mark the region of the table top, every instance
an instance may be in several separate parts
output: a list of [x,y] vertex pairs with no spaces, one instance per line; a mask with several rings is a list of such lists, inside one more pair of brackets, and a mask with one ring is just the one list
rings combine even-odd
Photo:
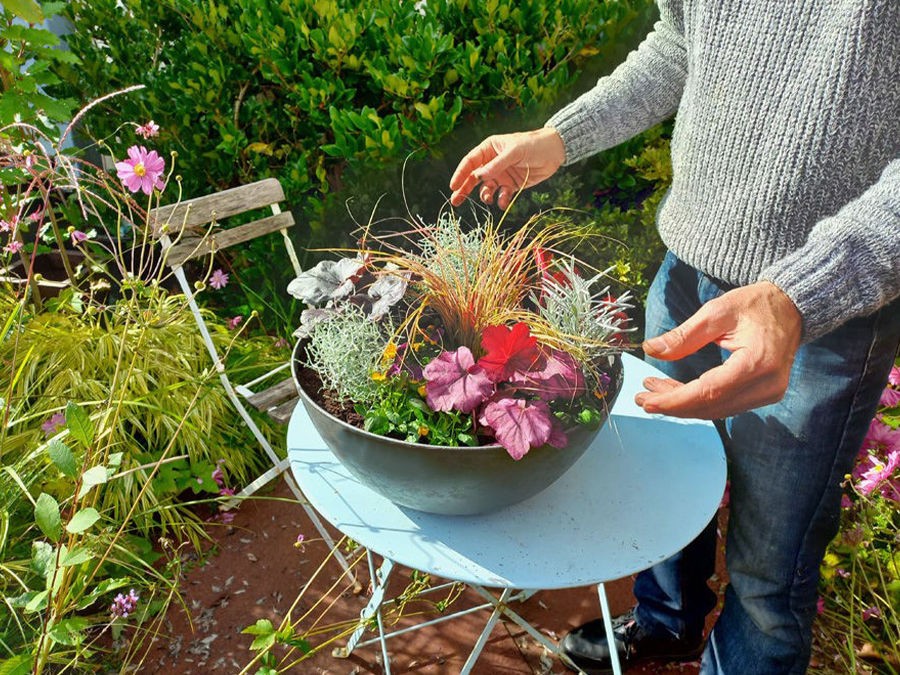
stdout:
[[716,511],[724,491],[726,468],[723,446],[712,423],[647,414],[632,401],[644,377],[660,373],[639,359],[624,354],[625,377],[623,387],[608,421],[587,452],[561,478],[537,496],[494,513],[475,516],[440,516],[398,506],[361,484],[346,471],[320,438],[301,403],[295,408],[288,427],[288,450],[292,472],[300,487],[316,510],[340,531],[372,551],[404,565],[445,578],[483,586],[525,589],[554,589],[588,585],[621,578],[647,568],[673,555],[700,533]]

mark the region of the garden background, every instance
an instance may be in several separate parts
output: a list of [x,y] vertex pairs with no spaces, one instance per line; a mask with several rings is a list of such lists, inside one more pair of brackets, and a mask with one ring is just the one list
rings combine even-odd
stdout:
[[[142,659],[142,650],[170,605],[177,605],[186,551],[205,552],[211,527],[230,517],[216,507],[260,471],[264,459],[225,398],[189,311],[162,266],[146,224],[148,209],[273,176],[279,179],[298,225],[294,237],[305,269],[326,255],[317,248],[349,245],[360,223],[411,214],[434,218],[446,199],[449,177],[461,154],[488,134],[534,127],[623,59],[652,25],[656,8],[647,0],[406,1],[112,0],[49,2],[6,0],[0,21],[0,269],[0,409],[0,674],[121,669]],[[897,534],[900,469],[900,372],[896,370],[848,488],[844,525],[822,568],[819,672],[900,672],[900,578]],[[585,255],[609,271],[617,294],[629,289],[640,302],[663,254],[652,220],[669,180],[669,122],[564,172],[519,198],[506,217],[511,227],[550,207],[563,207],[562,217],[602,235]],[[215,343],[228,355],[228,371],[251,376],[287,359],[301,308],[284,290],[292,275],[279,242],[272,237],[214,257],[194,270]],[[269,627],[248,621],[262,672],[275,672],[276,651],[316,646],[305,626]],[[162,167],[150,183],[121,184],[116,167],[133,145]],[[283,445],[283,431],[260,415],[259,421],[274,443]]]

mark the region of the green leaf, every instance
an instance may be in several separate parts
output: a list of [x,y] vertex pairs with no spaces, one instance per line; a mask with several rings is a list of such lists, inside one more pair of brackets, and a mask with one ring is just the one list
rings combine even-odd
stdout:
[[98,584],[90,593],[81,598],[78,604],[78,609],[81,610],[90,606],[100,597],[111,591],[128,586],[132,583],[131,579],[124,577],[114,578],[106,579]]
[[108,479],[108,473],[106,467],[102,465],[98,465],[86,470],[82,476],[82,484],[77,496],[81,498],[93,487],[97,485],[106,483]]
[[58,542],[62,532],[61,527],[61,521],[59,505],[53,497],[45,493],[41,493],[38,497],[34,509],[35,522],[43,533],[53,542]]
[[88,447],[94,440],[94,432],[93,425],[88,414],[78,405],[70,401],[66,407],[65,413],[66,423],[70,433],[75,440]]
[[76,513],[67,524],[65,529],[70,533],[77,534],[85,531],[100,519],[100,515],[98,511],[91,507],[87,507]]
[[250,649],[256,651],[266,650],[274,645],[277,635],[271,621],[267,619],[259,619],[254,625],[249,626],[242,630],[242,634],[249,634],[257,636],[251,644]]
[[4,7],[14,15],[23,19],[29,23],[39,23],[43,21],[44,16],[40,6],[35,0],[4,0]]
[[65,475],[74,478],[77,474],[77,467],[75,457],[71,450],[63,442],[58,439],[53,439],[48,445],[48,455],[55,466]]
[[49,592],[47,589],[34,594],[23,607],[26,612],[38,612],[46,607]]
[[49,631],[50,638],[58,643],[69,646],[78,646],[84,639],[83,631],[90,626],[90,622],[82,617],[73,617],[61,621],[52,627]]
[[0,661],[0,675],[30,675],[32,671],[32,662],[33,658],[31,654],[23,653],[14,656],[6,660]]
[[93,557],[93,553],[85,547],[81,546],[73,549],[63,555],[60,564],[61,567],[74,566],[92,559]]

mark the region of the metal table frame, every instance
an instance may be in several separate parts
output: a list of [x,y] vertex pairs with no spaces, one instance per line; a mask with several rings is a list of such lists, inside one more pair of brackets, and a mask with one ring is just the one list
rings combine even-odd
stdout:
[[[609,421],[585,455],[558,481],[534,498],[494,513],[478,516],[441,516],[399,507],[357,482],[324,445],[302,406],[295,408],[288,429],[288,453],[294,477],[313,506],[339,531],[366,547],[374,592],[361,613],[362,623],[335,655],[348,656],[355,648],[380,642],[386,673],[391,673],[387,639],[474,612],[490,609],[490,615],[460,673],[466,675],[472,670],[498,620],[505,615],[557,656],[559,647],[535,629],[509,606],[511,602],[527,598],[533,591],[596,585],[606,633],[612,639],[613,631],[604,582],[628,576],[672,556],[697,535],[714,515],[724,490],[726,471],[724,450],[712,423],[647,414],[632,402],[644,377],[660,374],[644,362],[625,355],[625,382]],[[385,632],[382,616],[387,584],[398,564],[467,585],[485,599],[484,604],[393,632]],[[375,620],[378,636],[362,642],[366,627]],[[622,675],[617,655],[613,651],[613,672]],[[384,558],[376,569],[371,552]],[[499,597],[487,589],[500,589]]]

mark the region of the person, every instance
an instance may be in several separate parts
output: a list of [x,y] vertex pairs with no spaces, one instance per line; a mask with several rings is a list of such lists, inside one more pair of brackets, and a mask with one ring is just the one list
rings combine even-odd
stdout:
[[[873,415],[900,342],[900,41],[900,3],[890,0],[765,3],[734,0],[659,0],[659,19],[649,36],[609,76],[551,117],[543,128],[489,137],[461,160],[450,182],[454,207],[475,191],[483,202],[506,208],[516,191],[540,183],[561,168],[619,143],[675,114],[671,151],[674,180],[657,213],[657,227],[668,251],[646,299],[646,358],[667,376],[647,379],[635,400],[648,412],[721,421],[730,476],[730,511],[726,545],[728,581],[722,611],[705,641],[704,624],[717,599],[706,583],[714,569],[715,523],[675,557],[640,574],[633,585],[637,606],[616,621],[614,646],[628,663],[644,657],[694,658],[702,652],[701,673],[736,675],[804,674],[809,664],[819,568],[827,544],[837,531],[843,478],[848,473]],[[564,638],[560,648],[584,673],[608,673],[610,647],[598,619],[574,630]]]

